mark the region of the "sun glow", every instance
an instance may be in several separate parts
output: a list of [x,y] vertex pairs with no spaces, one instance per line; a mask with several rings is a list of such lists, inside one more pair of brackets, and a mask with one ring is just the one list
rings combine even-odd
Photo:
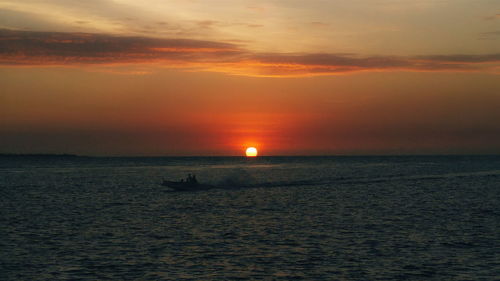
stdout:
[[246,150],[246,156],[249,157],[256,157],[258,153],[257,149],[254,147],[248,147]]

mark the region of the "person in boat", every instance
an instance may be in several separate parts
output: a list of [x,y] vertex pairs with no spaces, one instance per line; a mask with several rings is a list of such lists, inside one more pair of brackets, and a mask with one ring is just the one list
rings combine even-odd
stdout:
[[[197,184],[198,183],[196,177],[197,176],[193,174],[193,175],[189,173],[186,179],[186,182],[189,183]],[[183,181],[184,180],[180,181],[183,182]]]

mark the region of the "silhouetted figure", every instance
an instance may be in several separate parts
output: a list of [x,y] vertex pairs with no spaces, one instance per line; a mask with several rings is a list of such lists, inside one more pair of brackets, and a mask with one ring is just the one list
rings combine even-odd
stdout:
[[[196,184],[198,183],[195,175],[190,173],[189,173],[186,179],[186,182],[189,183]],[[182,179],[181,182],[184,182],[184,179]]]

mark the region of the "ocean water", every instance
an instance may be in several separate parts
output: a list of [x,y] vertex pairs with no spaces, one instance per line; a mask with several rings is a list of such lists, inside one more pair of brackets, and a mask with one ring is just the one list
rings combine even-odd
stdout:
[[[499,280],[500,276],[500,156],[401,156],[397,157],[260,157],[256,159],[214,157],[210,158],[106,158],[66,157],[0,157],[0,280],[319,280]],[[174,192],[160,185],[163,179],[178,180],[188,174],[194,172],[200,182],[216,185],[221,188],[194,192]]]

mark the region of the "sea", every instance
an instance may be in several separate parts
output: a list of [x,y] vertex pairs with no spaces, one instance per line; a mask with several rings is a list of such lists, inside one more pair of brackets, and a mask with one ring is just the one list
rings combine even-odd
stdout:
[[[340,156],[318,157],[85,157],[40,155],[36,156],[0,156],[0,280],[500,280],[500,156]],[[161,185],[163,180],[179,180],[193,173],[200,183],[215,185],[214,189],[184,192],[174,191]]]

